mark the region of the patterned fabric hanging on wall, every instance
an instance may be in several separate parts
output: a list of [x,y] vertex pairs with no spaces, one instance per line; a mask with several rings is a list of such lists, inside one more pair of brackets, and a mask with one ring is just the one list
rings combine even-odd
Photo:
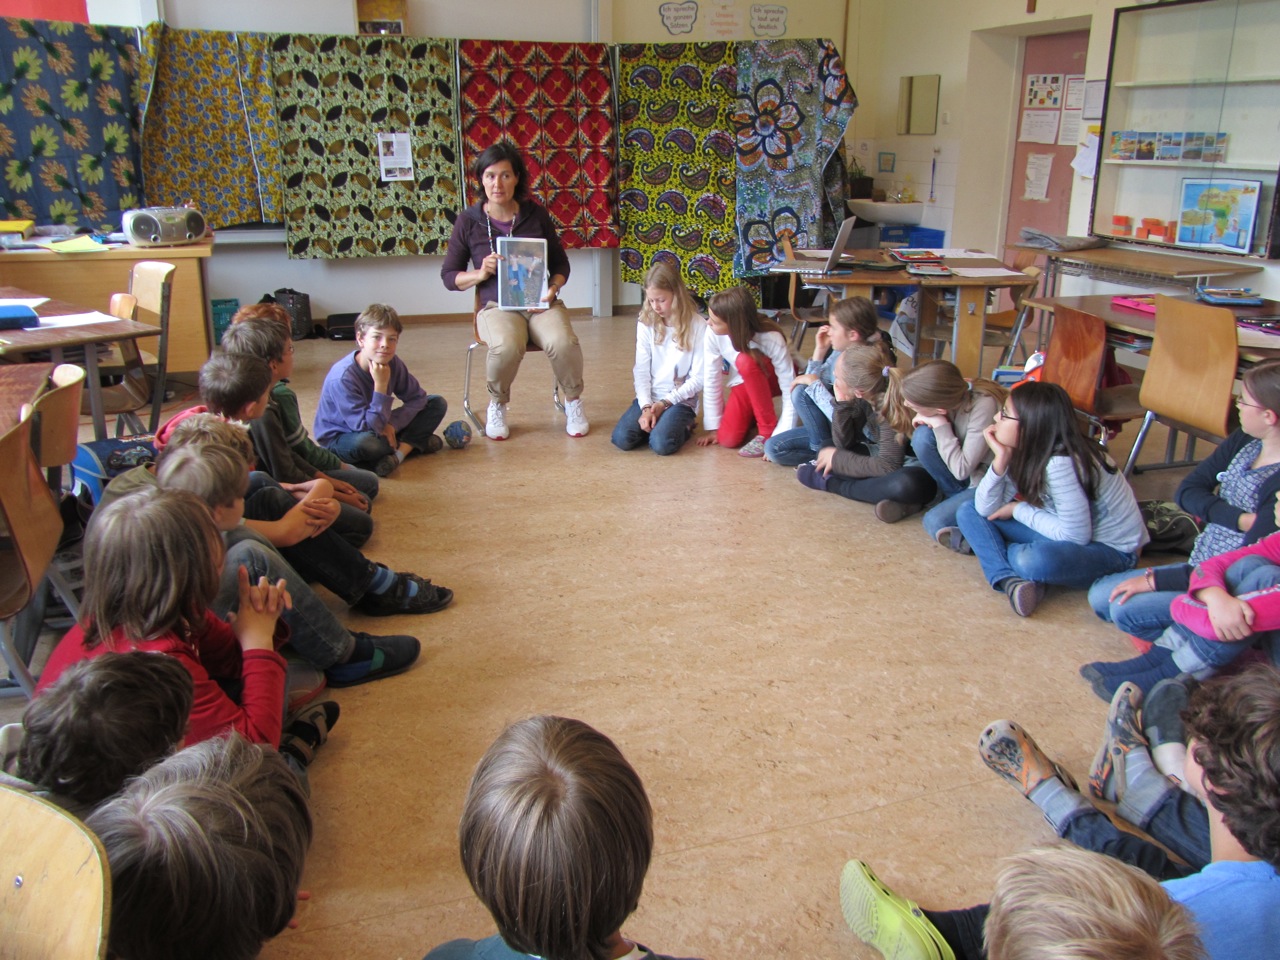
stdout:
[[[279,36],[273,44],[271,63],[279,119],[284,186],[283,212],[290,258],[334,258],[442,253],[463,200],[455,112],[454,40],[292,34]],[[376,132],[411,134],[414,181],[380,181]]]
[[142,75],[143,113],[142,171],[147,204],[177,206],[190,201],[200,208],[214,229],[238,224],[281,221],[281,165],[269,66],[271,35],[170,29],[154,23],[147,28],[144,52],[155,51]]
[[825,247],[834,242],[836,226],[847,216],[844,206],[843,162],[838,149],[857,102],[838,52],[830,40],[778,40],[739,45],[737,97],[732,116],[737,158],[736,213],[741,242],[734,257],[734,272],[741,276],[767,274],[769,265],[784,259],[778,238],[789,233],[796,248]]
[[7,19],[0,22],[0,158],[4,172],[0,198],[5,217],[31,219],[42,225],[63,224],[99,230],[119,230],[122,211],[138,206],[141,201],[138,120],[133,86],[139,58],[133,29],[93,26],[57,21]]
[[620,250],[623,281],[640,283],[652,262],[665,259],[680,268],[689,287],[703,296],[736,285],[732,267],[736,244],[734,140],[729,116],[737,86],[737,52],[733,43],[620,45],[618,86],[621,151],[619,166],[619,208],[623,235]]
[[[616,247],[619,241],[616,208],[616,126],[608,45],[596,43],[544,43],[461,40],[458,47],[463,171],[486,148],[504,138],[516,145],[529,169],[531,192],[547,209],[566,248]],[[480,200],[474,184],[467,178],[468,204]]]

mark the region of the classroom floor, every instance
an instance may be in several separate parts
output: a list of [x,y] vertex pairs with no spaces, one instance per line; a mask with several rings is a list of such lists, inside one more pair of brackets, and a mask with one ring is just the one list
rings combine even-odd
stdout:
[[[839,869],[852,856],[868,860],[888,885],[929,907],[958,907],[987,899],[999,858],[1053,837],[1037,810],[982,765],[975,744],[986,722],[1014,717],[1073,772],[1086,774],[1107,710],[1075,672],[1085,661],[1132,656],[1128,640],[1090,614],[1083,594],[1053,591],[1032,619],[1016,618],[1003,595],[986,588],[976,560],[949,553],[926,539],[916,518],[885,526],[867,506],[801,487],[790,469],[691,444],[673,457],[618,452],[608,441],[613,425],[633,397],[634,316],[575,322],[585,355],[590,436],[571,440],[550,400],[551,376],[544,356],[527,356],[509,410],[512,438],[412,460],[383,484],[369,556],[452,587],[457,598],[449,610],[422,618],[349,619],[359,630],[417,632],[425,648],[418,664],[403,676],[334,693],[343,715],[311,771],[316,828],[297,923],[263,950],[266,959],[417,958],[445,939],[493,933],[459,866],[455,827],[471,769],[491,739],[512,719],[544,711],[582,718],[613,738],[643,777],[655,811],[656,848],[644,896],[623,933],[659,951],[683,957],[877,957],[843,925],[837,899]],[[450,401],[448,420],[462,417],[462,367],[471,326],[453,323],[407,327],[400,351],[425,387]],[[350,345],[315,340],[298,343],[293,385],[310,411],[325,371]],[[1184,471],[1161,471],[1135,480],[1139,498],[1168,497]],[[1152,436],[1144,461],[1163,450],[1163,436]],[[480,357],[476,406],[486,406]],[[1112,446],[1125,456],[1133,429]],[[0,720],[21,709],[9,701]]]

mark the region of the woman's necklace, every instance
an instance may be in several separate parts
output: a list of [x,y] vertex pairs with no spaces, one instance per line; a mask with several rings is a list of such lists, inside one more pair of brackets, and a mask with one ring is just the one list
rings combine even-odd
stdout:
[[[488,203],[485,203],[484,210],[491,253],[496,254],[496,247],[494,241],[494,232],[493,228],[494,220],[489,211]],[[518,206],[516,213],[512,216],[506,237],[513,236],[515,216],[518,215]],[[499,236],[502,236],[501,229],[499,229]]]

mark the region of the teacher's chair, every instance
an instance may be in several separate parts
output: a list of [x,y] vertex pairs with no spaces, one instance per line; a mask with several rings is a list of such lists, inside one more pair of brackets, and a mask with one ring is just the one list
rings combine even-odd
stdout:
[[[484,425],[472,408],[470,401],[470,391],[473,357],[478,348],[487,348],[487,343],[481,338],[478,328],[478,316],[482,306],[478,287],[474,296],[473,319],[473,341],[468,348],[464,373],[463,406],[466,415],[478,430],[484,434]],[[559,395],[559,386],[553,375],[553,403],[563,414],[565,407]],[[530,339],[526,347],[526,352],[542,352],[542,347]]]

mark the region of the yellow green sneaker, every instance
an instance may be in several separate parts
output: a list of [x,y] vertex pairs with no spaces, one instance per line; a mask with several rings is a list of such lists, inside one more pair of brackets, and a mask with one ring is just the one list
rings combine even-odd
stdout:
[[885,887],[866,863],[852,859],[843,868],[840,880],[840,900],[843,916],[851,931],[863,942],[876,948],[886,960],[955,960],[954,952],[916,903],[899,896]]

